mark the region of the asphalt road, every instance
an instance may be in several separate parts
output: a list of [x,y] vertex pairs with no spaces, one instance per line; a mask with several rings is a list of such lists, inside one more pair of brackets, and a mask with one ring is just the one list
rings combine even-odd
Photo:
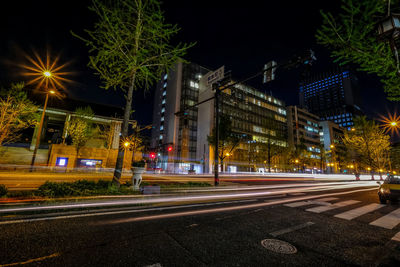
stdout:
[[[98,206],[60,207],[43,211],[27,210],[4,213],[5,209],[30,207],[1,207],[0,215],[0,266],[15,266],[19,263],[44,266],[342,266],[347,265],[370,266],[398,266],[400,259],[400,239],[400,215],[398,203],[379,205],[375,185],[356,184],[350,183],[347,188],[341,185],[323,186],[302,186],[287,184],[278,187],[229,189],[216,192],[195,192],[174,196],[163,196],[153,203],[132,203],[109,206],[103,205],[117,200],[97,202]],[[269,250],[262,245],[264,239],[275,239],[287,242],[295,247],[297,252],[293,254],[282,254],[284,247],[278,252]]]

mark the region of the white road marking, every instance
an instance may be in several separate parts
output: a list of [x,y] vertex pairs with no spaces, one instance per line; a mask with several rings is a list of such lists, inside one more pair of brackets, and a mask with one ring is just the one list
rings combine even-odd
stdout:
[[295,226],[280,230],[269,233],[271,235],[275,237],[277,236],[291,232],[302,229],[309,226],[315,224],[312,222],[306,222],[306,223]]
[[344,201],[333,204],[326,206],[320,206],[313,208],[307,209],[306,211],[317,213],[320,213],[334,209],[341,208],[339,207],[344,207],[346,206],[355,204],[360,202],[361,201],[353,200],[346,200],[348,201]]
[[336,200],[339,198],[331,197],[329,198],[324,198],[315,200],[307,201],[296,202],[292,203],[286,204],[283,206],[292,207],[297,207],[314,204],[325,205],[331,205],[331,203],[326,202],[329,201]]
[[300,192],[298,193],[292,193],[289,195],[297,196],[301,195],[305,195],[305,193]]
[[391,238],[391,240],[398,241],[400,242],[400,233],[399,231],[396,235]]
[[[182,213],[177,213],[167,214],[159,216],[146,216],[133,218],[121,221],[121,222],[140,221],[155,219],[175,217],[176,216],[184,216],[204,214],[209,213],[213,213],[223,211],[227,211],[244,209],[257,208],[278,205],[295,201],[307,200],[324,197],[331,196],[336,196],[368,191],[375,190],[377,188],[369,188],[367,189],[359,189],[350,191],[324,194],[293,198],[289,199],[277,200],[266,203],[259,203],[236,206],[231,207],[211,209],[205,210],[200,210]],[[152,208],[154,209],[131,210],[119,211],[96,213],[82,214],[66,216],[59,216],[49,217],[30,219],[24,219],[8,221],[0,221],[0,225],[8,224],[25,223],[40,221],[63,219],[100,216],[120,214],[125,214],[143,212],[154,210],[160,210],[160,208]],[[173,207],[163,208],[165,209],[177,209],[181,207],[175,206]],[[103,224],[113,223],[114,222],[103,222]],[[115,223],[120,223],[120,221],[116,221]],[[185,208],[188,206],[184,206],[181,208]]]
[[382,227],[388,229],[392,229],[400,223],[400,207],[392,212],[370,223],[370,225],[372,225]]
[[351,220],[358,217],[363,215],[381,208],[386,206],[386,205],[374,203],[372,204],[367,205],[357,208],[338,214],[333,217],[335,217],[347,220]]

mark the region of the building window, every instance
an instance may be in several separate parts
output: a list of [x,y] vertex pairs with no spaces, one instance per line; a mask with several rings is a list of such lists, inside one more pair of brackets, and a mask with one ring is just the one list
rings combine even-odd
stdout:
[[167,80],[168,76],[168,74],[165,74],[164,76],[164,80]]
[[162,101],[162,104],[165,104],[166,102],[166,100],[164,98]]
[[161,113],[164,113],[165,112],[165,108],[164,107],[161,109]]
[[163,91],[163,94],[161,95],[165,96],[166,95],[166,91]]
[[161,121],[164,121],[164,117],[161,117]]
[[163,139],[163,135],[160,135],[159,138],[161,141]]
[[163,86],[163,88],[166,88],[167,87],[167,83],[165,82]]
[[163,126],[160,126],[160,131],[164,130],[163,129]]

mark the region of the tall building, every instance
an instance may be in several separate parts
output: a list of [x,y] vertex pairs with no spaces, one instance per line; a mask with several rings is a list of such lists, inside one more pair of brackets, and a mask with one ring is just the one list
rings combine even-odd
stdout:
[[359,106],[360,99],[358,96],[358,90],[357,79],[350,71],[339,69],[334,71],[328,72],[310,77],[303,80],[300,86],[300,91],[299,95],[300,99],[300,106],[307,109],[310,112],[319,116],[322,121],[327,120],[335,122],[341,127],[350,128],[354,125],[353,118],[363,114]]
[[[228,172],[245,171],[257,171],[260,169],[265,169],[267,160],[267,149],[274,149],[278,147],[287,147],[287,137],[286,112],[285,105],[282,101],[244,84],[236,84],[221,92],[220,109],[220,114],[230,118],[233,133],[240,138],[240,142],[231,153],[228,152],[221,169]],[[211,173],[213,169],[214,155],[213,148],[208,142],[208,136],[210,136],[214,127],[215,116],[214,99],[203,104],[199,105],[198,120],[197,143],[197,158],[202,160],[203,168],[204,173]],[[206,86],[207,74],[200,82],[200,89],[199,102],[215,96],[212,88]],[[228,83],[229,84],[235,83],[231,79]]]
[[323,145],[327,155],[326,159],[328,163],[331,163],[333,168],[336,172],[341,171],[341,167],[344,161],[346,154],[345,147],[343,143],[343,138],[345,129],[334,123],[330,121],[320,121],[320,134],[321,142]]
[[157,85],[155,94],[151,148],[156,151],[155,165],[160,168],[169,172],[186,172],[189,170],[195,170],[197,167],[192,164],[196,161],[197,123],[198,107],[187,110],[187,116],[177,116],[177,112],[187,109],[185,108],[193,105],[198,102],[199,88],[199,81],[202,75],[210,71],[194,63],[187,63],[178,62],[169,73],[164,75],[162,79]]
[[288,136],[289,147],[295,147],[300,145],[304,145],[307,151],[311,153],[310,157],[314,159],[319,159],[321,151],[321,145],[319,132],[319,117],[307,111],[296,106],[288,106],[287,108]]

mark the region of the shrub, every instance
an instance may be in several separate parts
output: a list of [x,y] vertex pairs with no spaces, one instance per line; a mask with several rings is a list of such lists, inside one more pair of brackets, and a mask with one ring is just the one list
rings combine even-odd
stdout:
[[0,197],[7,195],[8,191],[7,187],[4,185],[0,184]]

